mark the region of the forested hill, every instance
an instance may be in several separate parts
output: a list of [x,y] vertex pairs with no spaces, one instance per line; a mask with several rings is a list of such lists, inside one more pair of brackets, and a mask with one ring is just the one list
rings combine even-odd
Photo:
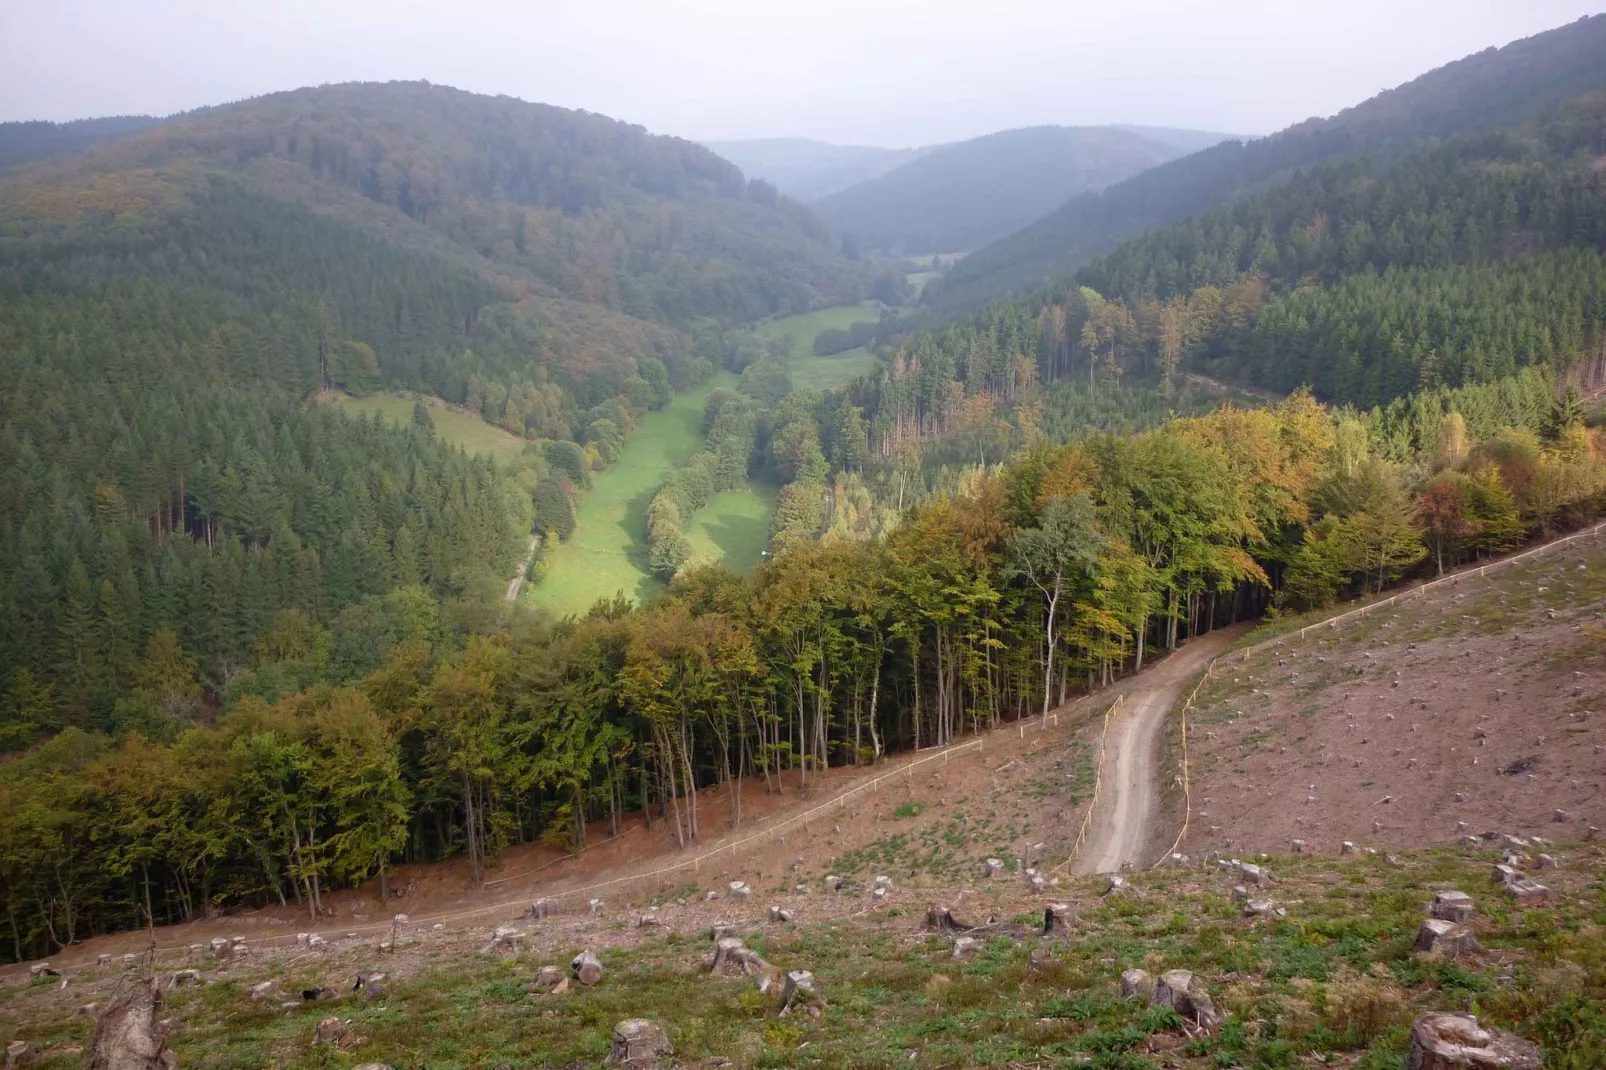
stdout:
[[1568,99],[1606,86],[1606,16],[1592,16],[1566,26],[1462,59],[1326,119],[1311,119],[1272,136],[1246,143],[1234,141],[1164,164],[1098,192],[1076,197],[1051,214],[966,258],[936,287],[927,287],[926,298],[943,316],[957,315],[997,298],[1045,284],[1146,230],[1180,220],[1324,161],[1370,153],[1397,154],[1432,138],[1508,127],[1538,117]]
[[862,249],[899,254],[964,252],[981,247],[1031,222],[1076,194],[1102,188],[1181,154],[1181,150],[1133,131],[1112,128],[1043,126],[1006,131],[941,147],[882,176],[821,199],[813,207],[832,229]]
[[[199,693],[274,693],[312,678],[247,681],[264,652],[324,634],[317,673],[356,678],[410,626],[469,628],[498,599],[526,548],[537,493],[561,498],[613,460],[643,412],[714,370],[690,340],[696,332],[858,297],[864,271],[833,252],[812,215],[703,148],[599,116],[411,83],[305,89],[192,113],[71,157],[30,163],[0,175],[0,723],[31,731],[72,726],[117,731],[195,712]],[[464,457],[433,434],[426,406],[406,429],[354,420],[310,400],[329,387],[362,392],[384,387],[428,391],[532,441],[512,466]]]
[[118,116],[65,122],[32,121],[0,123],[0,169],[28,162],[73,153],[102,142],[120,139],[156,125],[163,120],[149,116]]
[[804,138],[760,138],[739,140],[706,142],[708,148],[734,163],[748,176],[772,183],[786,194],[810,202],[863,182],[872,180],[928,152],[932,148],[894,149],[868,146],[840,145]]

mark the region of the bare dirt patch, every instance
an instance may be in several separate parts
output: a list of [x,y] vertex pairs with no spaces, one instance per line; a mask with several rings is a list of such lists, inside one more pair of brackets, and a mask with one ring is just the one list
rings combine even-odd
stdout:
[[1500,831],[1575,840],[1606,821],[1606,544],[1591,539],[1481,577],[1475,573],[1373,615],[1290,639],[1243,665],[1225,664],[1198,697],[1190,738],[1194,814],[1187,842],[1189,851],[1288,852],[1297,838],[1321,853],[1336,853],[1345,839],[1363,847],[1410,847],[1451,842],[1463,835]]

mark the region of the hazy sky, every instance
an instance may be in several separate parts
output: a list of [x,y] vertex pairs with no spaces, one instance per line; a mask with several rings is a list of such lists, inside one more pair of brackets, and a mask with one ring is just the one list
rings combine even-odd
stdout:
[[834,141],[902,146],[952,140],[1019,125],[1127,122],[1263,134],[1312,115],[1326,115],[1450,60],[1606,9],[1604,0],[768,0],[184,0],[0,0],[0,120],[175,112],[311,83],[415,78],[600,112],[662,132],[702,139],[795,135]]

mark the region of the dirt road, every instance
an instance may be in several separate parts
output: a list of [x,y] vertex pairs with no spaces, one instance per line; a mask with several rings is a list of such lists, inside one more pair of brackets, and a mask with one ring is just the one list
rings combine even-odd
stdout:
[[520,563],[518,570],[509,583],[505,598],[507,602],[512,603],[517,599],[525,579],[526,573],[535,553],[539,536],[531,534],[525,558]]
[[1243,628],[1224,629],[1191,641],[1167,659],[1129,681],[1110,726],[1101,778],[1101,794],[1089,834],[1075,869],[1082,874],[1118,872],[1126,862],[1137,868],[1146,864],[1160,810],[1159,767],[1166,714],[1212,658],[1222,653],[1241,632]]

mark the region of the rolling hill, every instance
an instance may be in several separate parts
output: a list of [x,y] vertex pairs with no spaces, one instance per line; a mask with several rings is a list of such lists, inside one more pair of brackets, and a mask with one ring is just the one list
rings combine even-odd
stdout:
[[163,120],[150,116],[118,116],[65,122],[32,121],[0,123],[0,169],[32,161],[70,154],[102,142],[120,139],[156,125]]
[[[693,355],[689,327],[750,322],[859,298],[866,269],[839,256],[808,209],[755,183],[705,148],[601,116],[412,82],[309,88],[199,111],[68,156],[32,162],[0,175],[0,594],[0,679],[25,668],[54,695],[36,723],[111,729],[135,658],[157,634],[175,637],[211,681],[232,680],[279,613],[296,612],[318,627],[370,611],[398,587],[475,605],[493,603],[527,544],[535,490],[567,492],[614,458],[645,412],[714,371],[708,358]],[[465,455],[428,423],[363,420],[306,400],[336,386],[356,395],[403,389],[437,396],[506,431],[543,443],[497,463]]]
[[1081,192],[1097,190],[1177,156],[1182,150],[1134,132],[1119,129],[1042,126],[1001,132],[938,148],[882,176],[820,199],[814,208],[836,233],[855,238],[860,248],[901,255],[974,250],[1031,222]]
[[783,193],[807,202],[812,201],[880,176],[928,152],[931,148],[909,149],[838,145],[805,138],[763,138],[755,139],[706,142],[706,147],[738,166],[745,175],[772,183]]
[[944,317],[959,316],[992,300],[1040,286],[1145,231],[1192,216],[1244,194],[1285,180],[1301,168],[1368,153],[1390,155],[1409,151],[1431,139],[1505,128],[1536,118],[1568,99],[1606,87],[1606,16],[1596,16],[1459,60],[1329,118],[1308,120],[1268,137],[1248,142],[1230,141],[1153,168],[1099,191],[1079,195],[1046,216],[964,259],[924,297]]

